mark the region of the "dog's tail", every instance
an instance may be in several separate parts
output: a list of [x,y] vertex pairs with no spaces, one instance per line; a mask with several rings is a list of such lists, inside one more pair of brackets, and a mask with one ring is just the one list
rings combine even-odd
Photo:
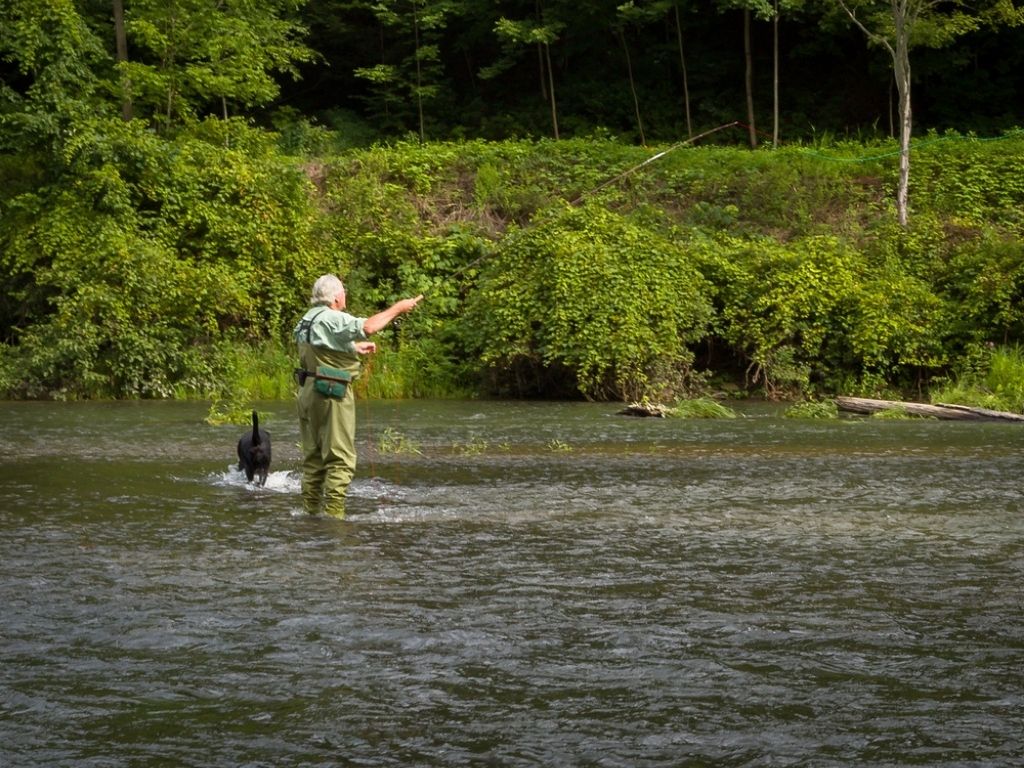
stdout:
[[256,445],[260,444],[260,437],[258,415],[256,410],[252,410],[252,445]]

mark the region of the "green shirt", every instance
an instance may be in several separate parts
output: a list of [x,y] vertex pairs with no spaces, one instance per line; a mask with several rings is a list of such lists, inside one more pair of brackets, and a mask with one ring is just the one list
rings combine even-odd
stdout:
[[359,318],[342,311],[323,306],[313,306],[303,317],[294,329],[293,336],[296,343],[308,343],[313,346],[341,352],[355,353],[355,342],[368,339],[364,331],[365,318]]

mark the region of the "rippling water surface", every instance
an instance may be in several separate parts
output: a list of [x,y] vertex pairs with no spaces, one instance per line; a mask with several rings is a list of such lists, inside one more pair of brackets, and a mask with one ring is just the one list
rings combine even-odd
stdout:
[[[298,432],[290,403],[265,404],[276,460],[266,489],[249,488],[232,464],[239,428],[207,426],[203,404],[0,404],[0,766],[854,766],[911,765],[1003,766],[1024,764],[1024,431],[1020,425],[881,420],[792,421],[772,409],[749,407],[743,419],[704,422],[626,418],[599,404],[417,402],[360,404],[360,469],[345,522],[303,516],[298,503]],[[381,453],[385,437],[417,451]]]

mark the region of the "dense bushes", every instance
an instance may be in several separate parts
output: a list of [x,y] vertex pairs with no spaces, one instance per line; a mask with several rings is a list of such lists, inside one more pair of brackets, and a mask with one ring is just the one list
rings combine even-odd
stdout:
[[[351,310],[367,315],[404,294],[427,293],[422,307],[380,337],[385,348],[360,386],[371,396],[431,396],[472,393],[631,399],[669,397],[728,380],[746,391],[780,395],[820,392],[878,394],[921,389],[934,377],[951,377],[988,344],[1013,343],[1024,333],[1023,136],[985,142],[962,137],[930,137],[914,153],[911,227],[897,227],[890,203],[896,160],[891,147],[849,144],[768,151],[678,147],[646,166],[655,151],[606,140],[396,145],[319,158],[287,157],[266,136],[234,121],[210,121],[163,139],[132,123],[96,121],[89,134],[68,143],[63,168],[40,175],[38,158],[5,159],[2,210],[0,389],[10,397],[135,397],[208,396],[242,388],[253,395],[281,393],[289,358],[288,334],[316,274],[333,270],[347,278]],[[263,385],[245,367],[252,361],[265,372]]]
[[166,142],[133,123],[113,121],[95,125],[93,134],[69,145],[66,171],[54,182],[5,201],[3,211],[4,334],[7,394],[31,397],[166,397],[178,394],[203,395],[223,387],[223,344],[279,339],[284,325],[300,307],[323,248],[315,236],[316,210],[307,179],[266,140],[242,125],[214,121]]
[[[496,256],[486,265],[465,317],[463,336],[469,347],[480,350],[482,362],[499,371],[496,380],[503,380],[502,372],[515,372],[516,378],[502,383],[500,390],[521,394],[553,389],[536,373],[548,368],[565,371],[568,381],[587,397],[636,399],[654,391],[660,396],[673,395],[685,386],[693,356],[688,347],[706,335],[712,318],[711,288],[680,246],[622,216],[595,204],[549,212],[532,227],[509,234]],[[529,372],[529,381],[540,381],[543,386],[532,386],[523,380]]]

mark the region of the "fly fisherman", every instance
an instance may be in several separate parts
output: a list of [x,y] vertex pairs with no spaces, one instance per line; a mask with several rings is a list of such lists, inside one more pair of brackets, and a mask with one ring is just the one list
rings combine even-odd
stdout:
[[345,312],[346,294],[342,281],[332,273],[317,278],[312,290],[311,307],[296,326],[293,336],[298,346],[300,366],[295,372],[301,388],[298,397],[298,411],[303,454],[302,475],[302,495],[305,511],[313,515],[321,511],[338,518],[344,518],[346,492],[356,469],[355,426],[355,396],[351,383],[358,375],[360,367],[359,355],[375,353],[377,344],[366,339],[385,327],[397,317],[414,309],[424,295],[402,300],[368,318],[359,318]]

